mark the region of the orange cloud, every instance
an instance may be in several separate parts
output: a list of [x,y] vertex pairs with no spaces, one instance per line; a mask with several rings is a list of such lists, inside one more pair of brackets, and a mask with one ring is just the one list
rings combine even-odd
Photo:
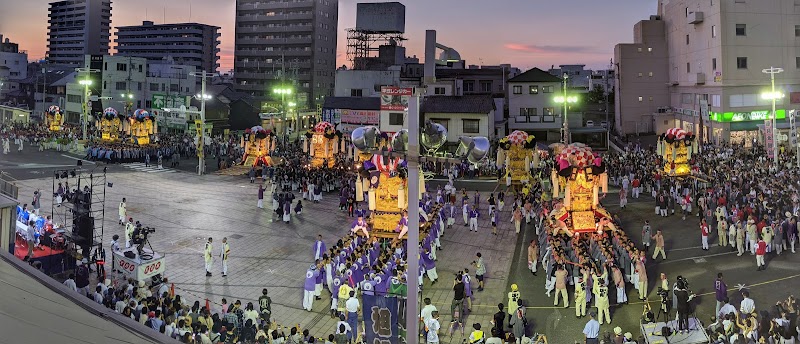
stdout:
[[520,44],[518,43],[508,43],[503,45],[506,49],[519,52],[535,54],[600,54],[603,52],[598,52],[594,47],[588,46],[551,45]]

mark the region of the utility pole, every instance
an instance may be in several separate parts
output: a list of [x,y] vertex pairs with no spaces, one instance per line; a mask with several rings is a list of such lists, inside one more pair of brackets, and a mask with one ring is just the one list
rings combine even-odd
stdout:
[[82,126],[83,136],[82,134],[83,141],[87,141],[88,123],[88,119],[90,108],[90,96],[89,86],[92,85],[92,81],[90,78],[92,72],[100,72],[100,70],[87,68],[75,68],[76,72],[81,73],[86,73],[85,78],[79,81],[80,84],[84,86],[84,109],[82,117]]
[[610,105],[609,98],[610,93],[609,88],[609,72],[612,72],[613,64],[613,57],[610,61],[609,68],[605,73],[605,113],[606,133],[607,145],[606,149],[610,149],[610,136],[609,105]]
[[762,98],[771,99],[772,103],[772,133],[771,131],[772,139],[773,161],[776,169],[778,169],[778,155],[779,153],[777,143],[776,105],[776,101],[784,96],[783,94],[775,91],[775,75],[784,71],[782,68],[770,67],[770,68],[762,70],[762,73],[770,74],[771,84],[771,92],[767,95],[762,95]]
[[419,118],[420,98],[416,88],[408,101],[408,149],[406,159],[408,174],[408,210],[407,255],[408,269],[406,317],[406,340],[410,343],[416,343],[419,335],[419,287],[416,276],[419,268],[419,191],[421,187],[420,182],[419,151]]
[[200,136],[197,149],[198,159],[198,175],[203,175],[205,172],[204,149],[205,145],[205,102],[212,97],[206,94],[206,79],[217,75],[214,73],[209,73],[205,71],[198,73],[189,73],[193,76],[201,77],[201,93],[195,97],[201,101],[200,118],[201,124],[199,136]]

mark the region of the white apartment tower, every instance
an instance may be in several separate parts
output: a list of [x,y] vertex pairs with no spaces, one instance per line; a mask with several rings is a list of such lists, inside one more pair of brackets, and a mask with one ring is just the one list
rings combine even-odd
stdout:
[[[776,75],[776,87],[786,96],[776,104],[779,129],[788,129],[787,114],[800,100],[800,65],[800,2],[795,0],[659,0],[658,15],[636,24],[635,44],[618,44],[615,50],[617,93],[617,114],[616,129],[623,134],[639,132],[661,132],[668,127],[681,127],[702,136],[707,141],[747,143],[760,138],[759,129],[771,115],[771,101],[763,99],[760,94],[769,90],[770,76],[761,71],[774,66],[782,68],[784,72]],[[786,136],[778,134],[779,144]]]
[[47,58],[50,63],[57,64],[66,64],[78,66],[84,64],[84,55],[107,55],[109,51],[111,16],[111,0],[66,0],[49,3],[48,36],[48,47]]

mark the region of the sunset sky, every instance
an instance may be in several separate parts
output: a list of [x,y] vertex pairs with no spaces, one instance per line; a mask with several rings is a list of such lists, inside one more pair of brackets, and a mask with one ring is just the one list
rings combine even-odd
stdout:
[[[656,13],[657,0],[619,0],[607,1],[585,0],[491,0],[406,0],[401,2],[406,5],[406,46],[408,55],[423,56],[424,34],[426,29],[437,29],[438,42],[456,49],[469,64],[490,64],[509,63],[524,70],[533,67],[548,68],[552,65],[567,64],[585,64],[591,68],[607,68],[616,43],[632,41],[633,24]],[[157,23],[196,22],[221,26],[220,71],[228,71],[233,66],[234,12],[234,0],[113,0],[112,26],[138,25],[144,20],[151,20]],[[20,49],[27,50],[31,61],[45,56],[46,48],[48,0],[2,0],[0,6],[0,33],[20,44]],[[351,65],[346,61],[345,30],[355,26],[355,3],[371,1],[339,0],[338,65]]]

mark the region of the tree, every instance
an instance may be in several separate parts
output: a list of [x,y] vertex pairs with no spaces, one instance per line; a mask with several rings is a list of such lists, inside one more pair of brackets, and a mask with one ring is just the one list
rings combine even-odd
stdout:
[[587,99],[588,103],[597,104],[606,102],[605,101],[605,99],[606,95],[602,86],[600,85],[595,85],[593,89],[588,92]]

